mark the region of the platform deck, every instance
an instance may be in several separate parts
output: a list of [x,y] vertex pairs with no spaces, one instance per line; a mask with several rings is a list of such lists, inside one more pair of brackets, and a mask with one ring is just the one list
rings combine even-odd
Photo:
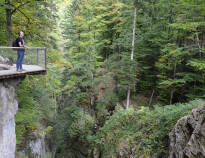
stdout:
[[25,71],[21,72],[20,73],[16,71],[16,65],[12,65],[14,66],[11,66],[9,70],[0,70],[0,79],[12,78],[24,76],[29,75],[33,75],[44,74],[42,75],[46,74],[46,70],[42,67],[37,65],[23,65],[23,69],[25,69]]

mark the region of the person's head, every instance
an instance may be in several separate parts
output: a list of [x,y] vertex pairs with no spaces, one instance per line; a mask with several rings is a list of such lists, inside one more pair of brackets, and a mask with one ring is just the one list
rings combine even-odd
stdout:
[[23,38],[24,37],[24,33],[25,32],[21,31],[19,32],[19,36]]

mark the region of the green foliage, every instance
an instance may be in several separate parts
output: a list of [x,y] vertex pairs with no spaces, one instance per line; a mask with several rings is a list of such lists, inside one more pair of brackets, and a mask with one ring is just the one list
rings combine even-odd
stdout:
[[[66,140],[67,144],[63,144],[63,149],[70,148],[70,155],[75,148],[70,146],[71,143],[76,137],[78,145],[87,146],[87,149],[94,150],[90,145],[88,138],[92,137],[92,132],[99,132],[98,128],[110,128],[105,122],[112,124],[118,120],[111,119],[116,115],[114,111],[117,105],[121,106],[124,102],[126,98],[128,85],[131,87],[131,99],[138,105],[148,105],[152,92],[154,92],[152,99],[164,104],[180,102],[186,102],[192,99],[204,97],[204,48],[203,44],[204,29],[203,14],[204,12],[203,1],[192,1],[180,0],[180,2],[171,0],[141,1],[127,1],[121,0],[117,1],[103,0],[71,0],[68,6],[65,6],[65,13],[61,23],[62,34],[65,40],[65,49],[64,60],[65,67],[62,78],[63,96],[60,105],[58,114],[63,116],[57,118],[56,126],[61,130],[56,131],[57,135],[64,133],[62,137],[57,138],[58,142],[62,142]],[[133,120],[142,119],[146,120],[144,124],[154,123],[147,118],[151,115],[157,118],[161,115],[167,115],[167,123],[173,126],[177,119],[184,115],[176,114],[175,119],[169,114],[162,114],[163,108],[157,107],[159,115],[153,113],[146,108],[144,110],[143,117],[133,114]],[[84,128],[84,123],[80,129],[78,124],[79,118],[75,120],[68,112],[73,108],[77,109],[75,115],[80,115],[78,108],[82,109],[96,124],[97,127],[93,129],[89,125],[89,130]],[[131,45],[132,39],[133,15],[134,4],[137,6],[136,41],[134,55],[134,60],[130,62]],[[119,135],[126,144],[127,131],[134,135],[139,127],[131,125],[125,128],[130,129],[126,131],[121,130]],[[122,140],[117,138],[118,134],[115,134],[115,128],[110,130],[106,129],[104,134],[110,134],[109,139],[118,143]],[[103,144],[100,139],[96,140],[102,143],[99,147],[103,153],[108,149],[112,149],[114,157],[117,150],[111,147],[112,141],[104,150]],[[147,143],[146,149],[140,149],[141,152],[150,153],[153,146],[149,144],[151,140],[146,139]],[[155,152],[166,152],[160,143]],[[143,95],[145,102],[134,97],[138,95]],[[134,146],[134,137],[131,142],[127,142],[127,146]],[[175,110],[185,110],[185,105],[181,105]],[[84,155],[79,150],[75,152],[88,158],[88,153]],[[64,150],[58,154],[59,157],[65,154]],[[145,127],[140,135],[142,135],[147,132]],[[167,134],[168,130],[164,130],[162,134]],[[159,128],[160,124],[157,124],[154,128]],[[87,119],[82,113],[82,118]],[[126,123],[129,124],[126,120],[122,120]],[[187,112],[191,110],[187,107]],[[61,126],[62,121],[64,126]]]
[[16,124],[16,130],[17,140],[17,144],[21,144],[25,133],[30,132],[32,132],[38,129],[39,129],[40,124],[38,122],[36,116],[37,110],[36,112],[35,108],[37,105],[37,103],[32,96],[31,91],[31,87],[27,86],[28,82],[24,81],[20,86],[21,91],[20,89],[18,96],[19,102],[19,110],[15,118]]
[[[134,154],[138,156],[144,154],[148,157],[155,152],[164,155],[167,149],[166,139],[168,133],[179,118],[189,113],[192,108],[197,107],[197,102],[192,106],[184,104],[162,107],[157,105],[154,111],[149,111],[147,107],[133,109],[123,110],[116,112],[117,108],[122,106],[126,99],[128,85],[131,89],[131,102],[139,106],[147,106],[151,97],[152,92],[154,92],[152,100],[165,104],[189,101],[193,99],[205,97],[205,86],[204,37],[205,33],[204,28],[205,0],[196,1],[186,0],[157,0],[153,1],[147,0],[140,1],[126,0],[68,0],[64,1],[58,0],[28,0],[7,0],[0,0],[0,45],[9,45],[6,18],[6,9],[14,10],[12,17],[12,34],[14,39],[19,30],[25,31],[25,41],[30,46],[45,46],[49,48],[48,55],[48,67],[47,76],[35,77],[27,77],[18,90],[19,106],[19,111],[16,117],[16,128],[18,144],[22,144],[30,132],[40,133],[43,127],[46,133],[46,138],[52,151],[58,145],[56,157],[90,157],[97,146],[103,157],[118,157],[117,153],[125,147],[127,155]],[[133,12],[135,5],[137,9],[137,19],[136,24],[134,60],[130,61],[130,56],[132,45]]]
[[87,136],[92,134],[92,130],[91,130],[94,126],[94,122],[93,118],[89,115],[85,113],[82,111],[78,111],[71,114],[71,115],[73,119],[72,123],[68,130],[68,132],[71,138],[76,138],[76,137],[82,141],[85,141]]
[[138,156],[139,158],[142,154],[146,157],[150,157],[157,152],[158,156],[165,157],[167,156],[168,140],[168,135],[171,131],[176,123],[178,119],[190,113],[192,109],[204,104],[204,100],[196,100],[186,104],[180,104],[180,103],[163,107],[161,106],[155,106],[155,110],[151,111],[146,107],[142,107],[138,110],[130,108],[126,111],[122,109],[113,115],[109,120],[105,122],[104,127],[100,128],[96,135],[91,138],[90,139],[102,154],[102,157],[118,157],[120,152],[125,154]]
[[190,60],[187,65],[189,65],[196,69],[197,70],[202,71],[200,72],[205,72],[205,61],[203,60],[198,60],[200,59],[196,60],[198,59],[192,59],[194,60]]
[[[32,46],[43,46],[48,45],[47,40],[49,40],[48,36],[48,32],[52,30],[54,23],[55,25],[56,11],[56,2],[54,1],[49,1],[39,0],[37,1],[33,0],[27,1],[29,0],[23,0],[19,1],[13,0],[0,0],[0,12],[1,10],[0,19],[1,30],[0,32],[1,36],[0,45],[6,45],[10,44],[8,40],[8,22],[6,18],[6,9],[8,9],[11,13],[11,23],[12,39],[16,39],[18,35],[16,34],[22,29],[25,33],[25,40],[28,46],[32,41]],[[45,26],[47,26],[46,28],[45,30]]]

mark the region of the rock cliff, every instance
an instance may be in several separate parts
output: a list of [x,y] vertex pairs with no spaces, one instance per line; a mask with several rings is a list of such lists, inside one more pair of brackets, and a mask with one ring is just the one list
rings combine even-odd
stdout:
[[16,141],[15,126],[15,122],[14,118],[16,113],[18,109],[17,92],[17,88],[19,84],[23,79],[24,78],[19,78],[17,79],[1,80],[0,83],[0,158],[13,158],[15,157]]
[[205,105],[203,105],[198,108],[193,110],[191,114],[180,119],[177,123],[174,128],[170,133],[169,135],[170,141],[170,145],[169,158],[186,158],[184,157],[193,158],[205,158]]

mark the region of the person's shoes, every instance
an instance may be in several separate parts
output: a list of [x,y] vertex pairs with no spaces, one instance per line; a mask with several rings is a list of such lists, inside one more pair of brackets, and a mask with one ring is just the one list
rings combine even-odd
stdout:
[[17,73],[21,73],[21,72],[18,68],[16,71]]
[[24,69],[20,69],[20,72],[27,71]]

